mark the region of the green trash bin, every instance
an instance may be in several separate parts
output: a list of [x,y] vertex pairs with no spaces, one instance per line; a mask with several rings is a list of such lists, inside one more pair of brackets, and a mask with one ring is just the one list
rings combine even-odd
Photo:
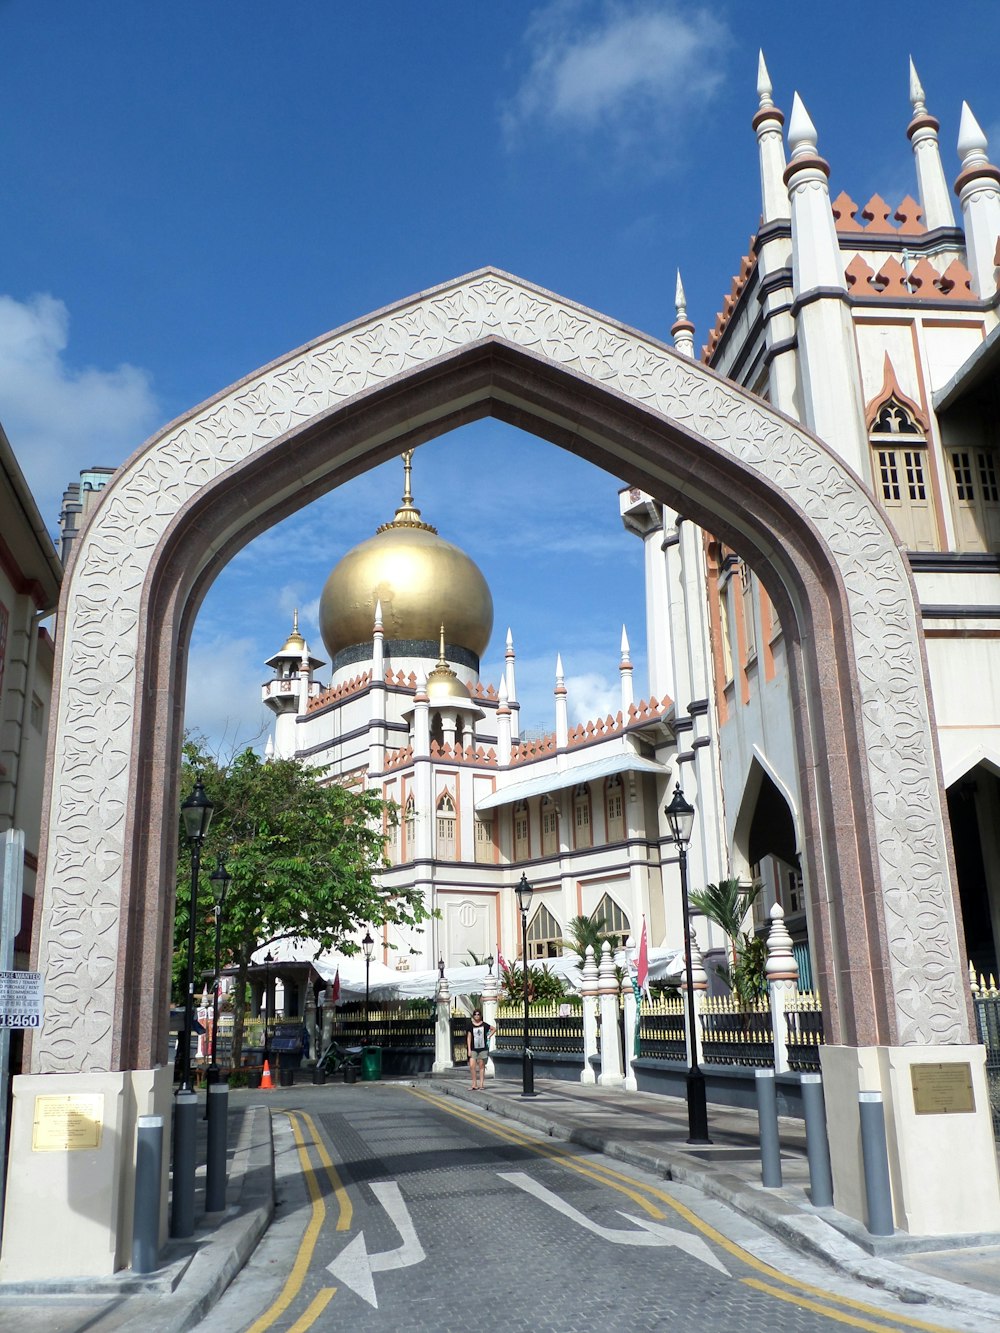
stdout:
[[382,1068],[382,1052],[380,1047],[363,1047],[361,1062],[361,1081],[377,1081],[381,1078]]

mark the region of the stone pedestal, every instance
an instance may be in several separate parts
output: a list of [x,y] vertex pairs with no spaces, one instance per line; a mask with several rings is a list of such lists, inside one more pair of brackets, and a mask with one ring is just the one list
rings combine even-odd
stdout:
[[[1000,1232],[1000,1194],[983,1047],[979,1045],[862,1047],[820,1047],[836,1209],[864,1223],[866,1218],[858,1103],[858,1091],[880,1091],[883,1095],[895,1227],[914,1235],[951,1235]],[[935,1067],[917,1070],[917,1083],[932,1089],[937,1072],[956,1066],[959,1079],[969,1070],[974,1109],[918,1113],[912,1066]]]
[[[0,1282],[71,1277],[106,1277],[129,1265],[131,1252],[136,1122],[139,1115],[164,1116],[164,1169],[161,1187],[160,1244],[167,1239],[167,1200],[173,1071],[162,1066],[158,1069],[102,1073],[20,1075],[14,1079],[10,1158],[17,1168],[9,1173],[0,1264]],[[59,1146],[62,1131],[67,1130],[70,1147]]]

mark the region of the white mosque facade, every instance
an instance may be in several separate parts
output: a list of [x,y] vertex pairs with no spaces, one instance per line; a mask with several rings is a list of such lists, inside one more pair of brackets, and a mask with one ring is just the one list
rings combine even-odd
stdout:
[[[529,741],[519,733],[515,651],[509,630],[503,678],[483,683],[478,664],[492,633],[492,603],[484,574],[423,520],[412,499],[408,454],[403,499],[394,519],[337,564],[322,595],[321,626],[332,669],[328,686],[297,630],[274,658],[262,695],[276,715],[273,750],[320,765],[332,779],[374,785],[400,809],[400,825],[387,831],[385,887],[417,885],[440,916],[421,937],[385,939],[384,962],[423,969],[498,952],[518,958],[520,926],[513,889],[523,873],[535,887],[528,955],[552,956],[574,915],[604,916],[616,937],[637,936],[645,916],[651,945],[676,946],[682,939],[675,853],[662,812],[677,781],[699,811],[690,857],[692,887],[729,876],[764,882],[756,923],[780,900],[795,943],[801,984],[811,982],[809,885],[803,881],[800,786],[782,624],[750,561],[626,482],[619,495],[621,520],[644,544],[648,683],[636,688],[624,630],[620,660],[621,702],[613,714],[570,728],[561,663],[556,668],[551,734]],[[1000,322],[1000,172],[989,160],[987,140],[967,105],[962,108],[954,191],[946,178],[935,120],[911,64],[909,137],[917,189],[893,208],[877,194],[861,207],[843,190],[833,197],[815,128],[796,94],[787,134],[761,57],[753,128],[759,148],[761,220],[700,359],[807,426],[858,475],[883,506],[907,555],[920,607],[944,784],[947,791],[967,951],[977,970],[996,971],[1000,930]],[[694,336],[678,274],[673,346],[693,358]],[[697,934],[708,956],[724,942],[700,919]]]

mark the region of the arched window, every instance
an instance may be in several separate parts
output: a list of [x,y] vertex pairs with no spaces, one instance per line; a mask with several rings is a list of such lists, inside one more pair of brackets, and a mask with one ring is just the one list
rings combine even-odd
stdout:
[[929,475],[927,442],[922,428],[909,408],[893,393],[878,408],[869,423],[873,475],[876,494],[909,550],[932,550],[937,548],[934,519],[931,480]]
[[591,808],[589,788],[586,784],[581,784],[574,790],[573,803],[574,829],[574,847],[579,848],[589,848],[592,844],[591,817]]
[[412,860],[415,854],[415,804],[413,794],[407,797],[404,807],[404,839],[403,860]]
[[538,908],[528,926],[527,933],[527,948],[529,960],[553,958],[559,956],[561,949],[562,933],[552,913],[542,904]]
[[608,779],[606,786],[607,842],[623,841],[625,835],[624,812],[624,791],[621,776],[615,775]]
[[515,803],[513,810],[514,855],[514,861],[522,861],[530,858],[530,844],[528,804],[524,799]]
[[437,858],[443,860],[454,860],[456,852],[456,827],[455,804],[451,794],[445,791],[438,800],[436,811],[436,824]]
[[551,796],[547,795],[542,800],[541,809],[542,831],[542,855],[555,855],[558,851],[558,812],[556,804]]
[[599,934],[602,940],[607,939],[614,951],[624,946],[631,932],[629,920],[623,910],[609,894],[605,894],[590,917],[592,921],[605,923]]

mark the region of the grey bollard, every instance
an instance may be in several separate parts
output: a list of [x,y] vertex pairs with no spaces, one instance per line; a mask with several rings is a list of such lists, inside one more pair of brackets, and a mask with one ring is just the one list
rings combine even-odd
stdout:
[[197,1096],[193,1091],[181,1091],[175,1096],[173,1142],[171,1220],[171,1236],[175,1238],[189,1238],[194,1232],[194,1206],[196,1166]]
[[782,1182],[775,1076],[773,1069],[755,1069],[755,1076],[762,1171],[762,1184],[768,1188],[781,1188]]
[[814,1207],[829,1207],[833,1205],[833,1188],[821,1074],[804,1072],[800,1077],[801,1092],[805,1124],[810,1181],[810,1198]]
[[137,1122],[137,1138],[131,1269],[135,1272],[144,1274],[155,1270],[158,1263],[160,1207],[163,1143],[163,1116],[139,1116]]
[[219,1082],[209,1086],[207,1094],[207,1156],[205,1213],[218,1213],[226,1210],[227,1175],[228,1082]]
[[868,1217],[867,1228],[870,1234],[880,1236],[893,1235],[894,1225],[882,1092],[862,1091],[858,1093],[864,1176]]

